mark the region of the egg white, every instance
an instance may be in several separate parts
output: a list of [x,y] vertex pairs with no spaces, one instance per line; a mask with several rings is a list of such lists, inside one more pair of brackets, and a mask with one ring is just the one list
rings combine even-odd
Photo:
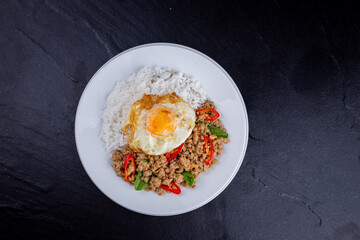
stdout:
[[183,100],[175,103],[163,102],[154,105],[153,107],[157,107],[161,106],[165,107],[169,109],[174,113],[177,126],[173,132],[166,136],[155,136],[150,133],[147,129],[147,117],[150,111],[145,109],[140,109],[139,105],[135,106],[131,111],[135,111],[138,116],[136,123],[134,119],[130,119],[130,112],[124,124],[124,125],[132,123],[134,127],[133,138],[129,142],[129,146],[133,149],[138,151],[140,150],[147,154],[152,155],[160,155],[170,151],[176,148],[182,144],[190,135],[195,125],[195,121],[196,117],[194,111],[188,103]]

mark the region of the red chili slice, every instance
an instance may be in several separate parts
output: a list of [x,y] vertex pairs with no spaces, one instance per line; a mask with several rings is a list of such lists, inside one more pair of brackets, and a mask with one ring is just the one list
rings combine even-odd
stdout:
[[134,157],[132,154],[128,154],[125,158],[124,167],[124,180],[128,182],[129,180],[128,172],[127,168],[127,164],[128,164],[130,160],[130,165],[131,163],[134,167],[134,171],[132,172],[130,177],[133,177],[135,175],[135,171],[136,167]]
[[[179,194],[181,193],[181,189],[180,188],[176,183],[172,182],[171,181],[169,186],[163,186],[163,185],[159,187],[167,191],[171,192],[175,194]],[[174,186],[171,186],[172,185]]]
[[[213,144],[211,140],[208,136],[205,136],[204,139],[204,152],[206,152],[209,156],[209,158],[208,159],[204,159],[204,161],[207,165],[211,165],[210,164],[213,158],[213,154],[214,150],[213,148]],[[209,152],[208,143],[210,144],[210,150]]]
[[165,155],[167,159],[167,161],[171,161],[172,159],[176,157],[177,154],[182,150],[184,143],[182,144],[175,150],[171,156],[170,155],[169,157],[170,153],[166,153]]
[[[210,109],[211,108],[207,109],[204,109],[196,110],[197,113],[203,113],[207,115],[207,118],[205,118],[205,121],[212,121],[217,119],[220,115],[215,109]],[[207,112],[213,112],[214,114],[214,116],[213,117],[209,117],[209,113],[208,115]]]

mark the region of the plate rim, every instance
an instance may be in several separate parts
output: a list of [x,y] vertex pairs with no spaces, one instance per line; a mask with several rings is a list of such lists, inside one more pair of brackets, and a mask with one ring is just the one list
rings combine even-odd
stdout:
[[[239,89],[234,81],[231,76],[227,73],[223,67],[210,57],[203,53],[197,50],[190,47],[179,44],[174,43],[162,42],[155,42],[153,43],[141,44],[123,51],[117,54],[104,63],[93,75],[89,81],[86,85],[81,95],[76,109],[74,125],[74,133],[75,143],[79,159],[87,175],[93,183],[100,191],[102,193],[111,200],[118,205],[128,210],[141,214],[151,216],[173,216],[187,213],[199,208],[205,205],[220,195],[228,186],[231,183],[238,172],[244,160],[247,148],[249,136],[249,124],[247,111],[245,103]],[[129,52],[142,48],[151,47],[153,46],[163,46],[181,48],[186,50],[191,51],[201,56],[209,61],[217,67],[226,77],[230,82],[237,93],[241,101],[242,106],[244,111],[245,123],[245,143],[243,147],[242,152],[234,172],[221,188],[220,188],[211,196],[204,201],[200,202],[200,203],[186,209],[172,212],[171,213],[157,214],[142,211],[129,207],[125,206],[119,203],[110,196],[103,191],[101,189],[93,178],[89,173],[85,166],[83,161],[80,156],[78,145],[78,138],[76,128],[78,120],[78,115],[79,107],[83,99],[83,96],[86,91],[88,87],[100,71],[116,58]]]

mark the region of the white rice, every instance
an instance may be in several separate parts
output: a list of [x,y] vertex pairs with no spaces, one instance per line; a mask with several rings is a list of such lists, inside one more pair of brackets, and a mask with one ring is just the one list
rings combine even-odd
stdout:
[[107,105],[102,117],[103,121],[103,124],[101,136],[106,144],[106,150],[110,153],[117,149],[120,149],[127,144],[123,139],[123,136],[121,132],[121,127],[127,116],[133,103],[143,97],[143,94],[153,94],[162,95],[174,92],[191,105],[194,110],[201,105],[206,99],[206,93],[201,87],[199,81],[182,73],[176,72],[170,69],[157,67],[155,68],[144,67],[138,72],[130,76],[126,81],[118,81],[114,89],[107,98]]

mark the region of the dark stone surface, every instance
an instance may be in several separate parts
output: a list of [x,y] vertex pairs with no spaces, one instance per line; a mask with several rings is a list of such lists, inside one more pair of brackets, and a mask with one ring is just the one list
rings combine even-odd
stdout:
[[[253,1],[235,2],[220,1],[216,3],[192,1],[59,1],[20,1],[2,0],[0,4],[0,185],[0,239],[321,239],[360,239],[360,10],[356,5],[344,3],[334,5],[326,1]],[[236,82],[246,102],[250,126],[250,139],[244,163],[234,180],[222,194],[205,206],[190,213],[172,217],[150,217],[131,212],[117,205],[102,194],[88,178],[78,158],[74,140],[74,120],[77,103],[84,88],[91,77],[103,63],[116,54],[131,47],[150,42],[171,42],[190,46],[210,56],[226,69]]]

